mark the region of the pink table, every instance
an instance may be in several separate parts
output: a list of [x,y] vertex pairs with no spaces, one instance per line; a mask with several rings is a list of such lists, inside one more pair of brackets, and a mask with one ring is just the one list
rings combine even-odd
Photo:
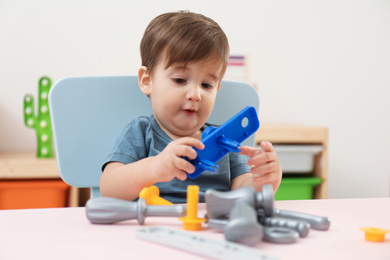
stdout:
[[[6,210],[0,211],[0,259],[102,259],[106,260],[123,259],[204,259],[199,256],[135,238],[134,231],[142,227],[134,220],[111,225],[92,225],[86,220],[84,208],[58,208],[54,209]],[[332,223],[329,231],[321,231],[311,230],[308,237],[300,239],[296,244],[274,244],[266,242],[259,243],[256,248],[267,254],[283,259],[376,259],[390,259],[390,233],[382,243],[365,241],[363,232],[359,227],[375,227],[390,229],[390,198],[379,198],[377,199],[347,199],[325,200],[287,201],[277,201],[274,206],[279,209],[299,211],[311,214],[327,216],[331,218]],[[176,218],[155,218],[151,217],[146,219],[145,227],[161,225],[182,230],[182,223]],[[223,234],[208,229],[205,223],[204,230],[195,232],[198,235],[223,241]],[[198,216],[205,212],[202,204]]]

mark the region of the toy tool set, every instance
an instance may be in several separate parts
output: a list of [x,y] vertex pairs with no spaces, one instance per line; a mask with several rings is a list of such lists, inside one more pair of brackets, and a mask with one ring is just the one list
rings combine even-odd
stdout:
[[[179,230],[166,227],[150,227],[138,230],[136,236],[143,239],[177,248],[217,259],[259,259],[270,260],[275,258],[252,248],[263,240],[274,243],[294,243],[300,238],[307,237],[311,228],[319,230],[329,230],[330,222],[327,217],[317,216],[296,212],[274,209],[274,192],[271,185],[264,185],[260,192],[256,192],[253,187],[244,187],[231,191],[219,191],[210,189],[205,192],[206,215],[202,217],[198,217],[199,186],[191,185],[187,187],[187,205],[175,205],[159,196],[159,190],[156,186],[146,187],[140,193],[138,201],[134,202],[104,197],[90,199],[86,205],[86,214],[89,221],[94,224],[108,224],[128,220],[136,220],[140,225],[144,224],[146,217],[158,216],[163,217],[177,217],[183,224],[183,228],[188,231],[202,230],[202,223],[207,223],[208,228],[223,233],[226,241],[221,241],[210,239]],[[214,171],[217,166],[216,162],[230,151],[239,152],[240,143],[258,130],[259,123],[256,111],[253,107],[247,107],[218,128],[209,127],[203,132],[202,141],[205,145],[205,149],[197,151],[197,159],[189,160],[195,167],[195,172],[187,175],[190,179],[194,179],[206,170]]]
[[[297,242],[299,238],[303,238],[308,236],[310,228],[320,230],[328,230],[330,226],[330,220],[326,217],[291,211],[287,211],[274,208],[274,193],[271,185],[265,185],[261,191],[257,192],[251,187],[242,187],[233,191],[227,191],[223,192],[210,189],[206,191],[206,213],[203,219],[197,216],[198,196],[199,187],[191,184],[187,189],[187,205],[177,205],[164,203],[157,205],[147,205],[144,198],[140,197],[137,202],[128,201],[105,197],[90,199],[86,205],[86,214],[89,221],[94,224],[108,224],[135,219],[140,225],[144,224],[146,217],[158,216],[163,217],[176,217],[183,222],[183,228],[188,231],[202,230],[202,222],[208,223],[208,228],[223,232],[226,242],[209,239],[178,230],[166,227],[150,227],[136,231],[137,237],[173,247],[197,253],[202,247],[201,254],[218,259],[235,259],[227,257],[232,251],[236,252],[230,257],[244,256],[248,259],[258,259],[259,255],[264,259],[276,259],[251,248],[251,246],[255,246],[263,240],[274,243],[292,243]],[[144,189],[142,193],[159,192],[155,185]],[[177,243],[178,239],[184,242],[188,240],[188,243]],[[154,201],[159,204],[159,199]],[[154,194],[155,199],[159,196]]]
[[[192,185],[188,187],[187,205],[147,205],[144,198],[139,198],[137,202],[133,202],[112,198],[103,197],[91,199],[86,203],[86,212],[88,220],[95,224],[108,224],[135,219],[141,226],[144,222],[146,217],[158,216],[163,217],[177,217],[183,222],[185,230],[193,231],[202,229],[201,222],[207,222],[209,228],[223,232],[226,240],[250,246],[254,246],[263,240],[275,243],[291,243],[308,236],[310,228],[324,231],[330,228],[330,220],[326,217],[318,216],[297,212],[277,209],[273,207],[274,201],[272,185],[265,185],[261,191],[256,193],[252,187],[243,187],[236,190],[224,192],[208,189],[205,197],[207,214],[202,218],[197,218],[198,192],[199,186]],[[158,187],[152,186],[147,189],[154,189]]]

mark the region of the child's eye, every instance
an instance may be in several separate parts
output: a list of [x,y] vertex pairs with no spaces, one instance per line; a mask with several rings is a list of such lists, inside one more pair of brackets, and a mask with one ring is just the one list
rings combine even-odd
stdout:
[[173,78],[174,82],[179,83],[177,84],[182,84],[186,82],[186,80],[181,78],[174,78],[174,80]]
[[213,88],[213,85],[206,83],[202,83],[202,87],[207,89],[212,88]]

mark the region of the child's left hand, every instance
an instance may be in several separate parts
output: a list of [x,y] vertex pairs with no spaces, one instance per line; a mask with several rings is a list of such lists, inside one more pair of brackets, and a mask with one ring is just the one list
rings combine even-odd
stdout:
[[240,147],[241,151],[239,153],[246,156],[250,157],[247,164],[252,167],[250,171],[253,175],[252,179],[254,183],[272,184],[276,184],[276,187],[278,187],[280,183],[282,176],[282,171],[278,159],[276,152],[275,152],[271,143],[267,141],[262,141],[260,144],[261,148],[256,148],[248,146],[244,146]]

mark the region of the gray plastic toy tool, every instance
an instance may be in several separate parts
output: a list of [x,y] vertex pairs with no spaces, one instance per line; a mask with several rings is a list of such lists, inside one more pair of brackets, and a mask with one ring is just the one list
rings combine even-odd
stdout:
[[271,185],[265,185],[261,192],[256,193],[253,187],[242,187],[233,191],[224,192],[213,190],[207,190],[205,194],[206,205],[207,211],[207,215],[208,219],[216,219],[227,218],[229,215],[231,210],[234,206],[236,201],[243,201],[247,203],[256,209],[260,209],[264,211],[267,215],[271,216],[273,212],[274,194],[273,189]]
[[297,242],[299,238],[299,233],[296,231],[292,229],[280,227],[264,227],[264,235],[263,240],[274,243],[284,244]]
[[[217,230],[224,231],[225,239],[229,241],[240,243],[251,246],[255,245],[259,241],[258,237],[262,237],[264,240],[275,243],[292,243],[297,242],[300,236],[302,237],[298,231],[294,229],[277,225],[273,226],[262,226],[262,234],[255,234],[258,230],[257,228],[253,229],[253,230],[249,228],[242,225],[237,225],[236,222],[230,222],[226,219],[209,219],[208,221],[209,227]],[[237,239],[240,235],[246,239]],[[227,224],[231,224],[228,230],[224,229],[229,225]],[[240,220],[244,223],[249,220]],[[241,229],[238,228],[241,227]]]
[[308,223],[301,225],[298,221],[278,219],[269,217],[265,220],[267,226],[262,227],[262,223],[258,222],[257,213],[255,209],[246,202],[244,201],[237,200],[234,206],[230,212],[229,219],[209,219],[208,223],[211,228],[218,230],[223,230],[226,240],[250,246],[254,246],[262,240],[260,239],[275,243],[295,243],[301,234],[301,237],[307,236],[310,225]]
[[249,246],[253,246],[260,242],[263,236],[263,228],[257,220],[257,215],[256,210],[245,201],[236,201],[235,205],[230,212],[229,219],[226,223],[224,230],[225,240],[229,241],[247,245]]
[[298,233],[300,237],[305,237],[309,234],[310,228],[310,224],[308,223],[309,222],[290,219],[275,217],[264,217],[266,218],[259,219],[259,222],[266,227],[277,227],[290,229],[294,230]]
[[[256,192],[252,187],[243,187],[233,191],[223,191],[207,190],[205,194],[208,224],[211,228],[224,231],[225,237],[228,241],[233,241],[249,245],[255,245],[261,236],[263,240],[275,243],[294,243],[301,237],[307,237],[309,232],[310,228],[321,230],[325,230],[329,229],[330,223],[329,218],[297,212],[274,209],[274,195],[272,185],[265,185],[260,192]],[[252,218],[255,211],[257,216],[255,220]],[[255,232],[263,232],[259,235]]]
[[271,223],[275,226],[263,228],[258,221],[257,215],[259,210],[270,217],[274,211],[273,205],[274,199],[273,189],[271,185],[265,185],[261,192],[256,193],[253,187],[243,187],[233,191],[222,192],[213,190],[207,190],[205,195],[207,212],[208,223],[210,227],[219,230],[223,230],[226,240],[252,246],[258,243],[262,239],[272,242],[279,243],[291,243],[296,242],[299,236],[298,232],[292,229],[286,227],[280,223]]
[[126,220],[137,219],[138,223],[142,225],[144,222],[146,216],[161,216],[180,217],[186,215],[186,205],[160,206],[147,206],[144,199],[140,198],[137,202],[133,202],[107,197],[100,197],[88,200],[86,204],[86,214],[89,221],[94,224],[109,224]]
[[330,222],[329,218],[321,216],[317,216],[309,214],[298,212],[284,210],[274,209],[274,213],[273,216],[278,217],[280,217],[292,219],[305,221],[309,223],[311,228],[318,230],[328,230],[330,226]]

